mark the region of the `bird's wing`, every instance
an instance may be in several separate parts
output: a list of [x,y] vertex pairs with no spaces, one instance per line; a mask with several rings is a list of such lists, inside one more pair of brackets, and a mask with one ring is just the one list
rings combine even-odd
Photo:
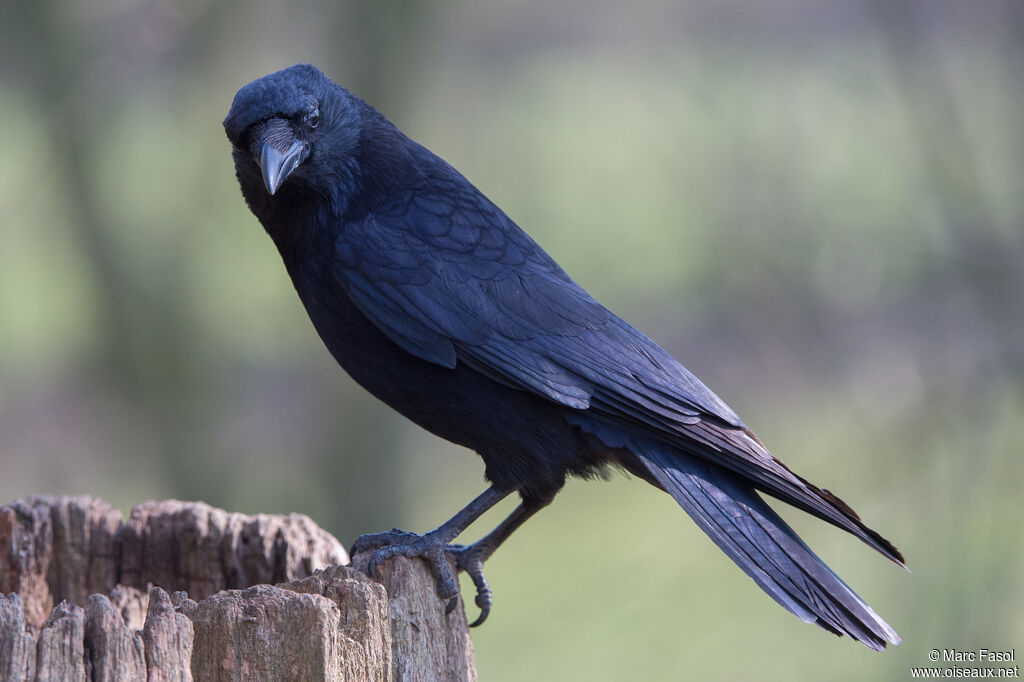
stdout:
[[499,382],[538,394],[556,402],[669,441],[689,453],[736,472],[769,493],[854,533],[893,560],[900,562],[898,550],[864,525],[841,500],[799,478],[766,451],[729,407],[661,347],[602,306],[568,276],[534,241],[453,169],[389,203],[346,223],[336,243],[334,272],[359,309],[398,345],[417,357],[450,368],[460,361]]
[[346,225],[335,245],[335,269],[357,306],[398,345],[422,359],[452,368],[458,359],[505,383],[538,393],[570,407],[586,409],[596,402],[607,402],[609,409],[632,413],[634,418],[654,424],[694,423],[707,414],[733,425],[743,425],[736,413],[658,345],[608,311],[573,281],[538,245],[480,193],[432,177],[431,190],[415,191]]

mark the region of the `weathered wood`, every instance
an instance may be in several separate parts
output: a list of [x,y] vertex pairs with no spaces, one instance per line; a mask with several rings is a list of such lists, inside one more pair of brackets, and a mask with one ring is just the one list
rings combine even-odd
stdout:
[[[475,658],[461,597],[459,605],[450,615],[446,615],[441,600],[437,595],[435,578],[423,561],[399,556],[376,566],[375,576],[387,590],[392,635],[394,642],[394,682],[411,682],[417,680],[450,680],[454,682],[472,682],[476,680]],[[365,553],[353,556],[353,566],[365,571],[369,556]],[[452,560],[451,567],[454,576],[457,570]]]
[[393,646],[392,630],[388,614],[388,595],[381,585],[371,580],[364,573],[349,567],[335,566],[316,572],[313,576],[278,586],[291,591],[319,595],[331,600],[337,607],[339,633],[342,641],[341,656],[344,662],[342,679],[369,679],[392,680]]
[[[327,581],[325,587],[330,597],[311,591],[294,591],[289,584],[276,587],[261,585],[242,591],[225,591],[199,602],[195,620],[196,646],[192,661],[192,672],[197,679],[218,681],[259,679],[268,680],[391,680],[390,657],[381,654],[390,651],[390,634],[383,590],[353,570],[350,575]],[[362,643],[345,636],[342,627],[342,611],[364,606],[361,594],[351,603],[348,597],[353,588],[375,592],[369,611],[364,613],[368,622],[369,641]],[[374,651],[368,657],[366,647]]]
[[86,497],[47,497],[34,496],[0,507],[0,553],[6,548],[6,556],[0,555],[0,593],[18,592],[24,601],[24,611],[27,624],[35,631],[43,624],[55,603],[65,599],[83,606],[89,594],[110,591],[118,581],[120,513],[102,501]]
[[105,595],[93,594],[88,597],[85,613],[85,658],[88,677],[95,682],[146,681],[146,672],[144,646],[140,634],[129,629],[120,613]]
[[142,638],[146,654],[147,679],[151,682],[192,682],[191,666],[193,649],[194,629],[192,620],[187,616],[175,611],[175,607],[166,591],[158,587],[154,587],[150,590],[148,602],[148,611],[142,631]]
[[0,679],[7,680],[34,679],[36,643],[34,637],[27,631],[22,598],[16,593],[5,596],[0,592]]
[[39,634],[36,655],[36,675],[39,680],[62,680],[70,682],[82,682],[86,681],[85,650],[84,646],[85,634],[85,611],[81,607],[62,601],[54,608]]
[[[108,504],[86,497],[31,497],[0,508],[0,680],[151,680],[156,681],[227,680],[476,680],[472,650],[463,609],[446,616],[427,564],[400,557],[380,564],[376,583],[355,567],[332,565],[348,561],[342,545],[306,517],[231,514],[201,503],[149,502],[134,508],[127,523]],[[181,589],[168,596],[165,587],[194,589],[197,602]]]
[[310,575],[316,569],[330,565],[348,563],[348,556],[341,544],[304,515],[247,515],[227,512],[202,503],[169,501],[147,502],[134,507],[123,530],[122,567],[121,583],[140,588],[151,583],[172,591],[185,590],[195,599],[202,599],[224,589],[239,589],[258,584],[269,584]]
[[143,627],[149,585],[156,584],[170,591],[184,590],[198,600],[223,589],[248,587],[260,583],[273,583],[309,576],[315,569],[348,562],[347,553],[339,542],[304,515],[253,515],[230,513],[199,502],[146,502],[135,507],[126,523],[119,512],[101,500],[83,496],[65,497],[32,496],[0,507],[0,593],[18,592],[23,598],[25,618],[32,632],[37,632],[55,604],[63,599],[84,607],[90,593],[108,594],[134,630]]

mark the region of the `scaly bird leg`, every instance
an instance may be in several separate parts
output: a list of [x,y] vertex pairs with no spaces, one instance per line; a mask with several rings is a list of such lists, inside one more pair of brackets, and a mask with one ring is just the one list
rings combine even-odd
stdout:
[[477,589],[475,603],[481,610],[480,615],[469,627],[479,626],[487,619],[493,603],[493,595],[483,573],[483,564],[505,540],[529,518],[551,501],[546,500],[542,502],[523,502],[490,533],[471,545],[451,545],[446,548],[447,553],[455,558],[458,569],[466,572],[472,579]]
[[450,613],[455,608],[458,598],[458,587],[447,560],[446,549],[451,541],[484,513],[507,496],[512,491],[501,491],[492,486],[472,501],[450,519],[436,529],[423,535],[401,531],[397,529],[387,532],[364,535],[358,538],[351,548],[351,554],[372,551],[368,564],[368,572],[372,578],[377,565],[382,561],[397,555],[413,557],[420,556],[429,561],[438,583],[438,595],[447,602],[446,613]]

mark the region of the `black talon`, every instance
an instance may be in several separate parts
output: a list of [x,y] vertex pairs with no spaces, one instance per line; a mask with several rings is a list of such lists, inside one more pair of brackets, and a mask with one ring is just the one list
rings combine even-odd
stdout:
[[477,627],[483,624],[487,618],[490,611],[490,607],[482,608],[480,613],[478,617],[474,622],[470,623],[468,627],[473,628]]
[[[482,587],[478,585],[478,592],[475,601],[476,604],[481,611],[476,620],[469,624],[469,627],[474,628],[482,625],[489,615],[493,603],[492,592],[485,582]],[[481,572],[481,580],[483,580],[483,576]]]

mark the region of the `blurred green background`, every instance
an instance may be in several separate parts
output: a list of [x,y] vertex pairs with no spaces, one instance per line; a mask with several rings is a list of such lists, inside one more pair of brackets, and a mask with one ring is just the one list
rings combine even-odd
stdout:
[[[904,638],[904,645],[879,655],[801,623],[764,596],[662,493],[617,475],[605,483],[570,482],[554,504],[519,531],[488,565],[496,611],[474,637],[481,680],[906,679],[932,648],[1024,648],[1024,460],[1024,2],[739,0],[601,2],[329,1],[96,0],[88,3],[14,0],[0,13],[0,502],[35,493],[89,493],[126,508],[147,498],[185,497],[244,512],[305,512],[349,544],[357,534],[398,526],[422,532],[438,524],[483,489],[481,460],[415,428],[362,392],[335,365],[308,322],[270,240],[241,200],[221,122],[237,89],[256,77],[299,61],[312,61],[457,167],[535,237],[597,298],[664,345],[735,408],[779,457],[804,476],[837,492],[906,553],[913,575],[900,570],[832,527],[782,509],[805,538]],[[512,507],[509,500],[469,532],[478,536]]]

